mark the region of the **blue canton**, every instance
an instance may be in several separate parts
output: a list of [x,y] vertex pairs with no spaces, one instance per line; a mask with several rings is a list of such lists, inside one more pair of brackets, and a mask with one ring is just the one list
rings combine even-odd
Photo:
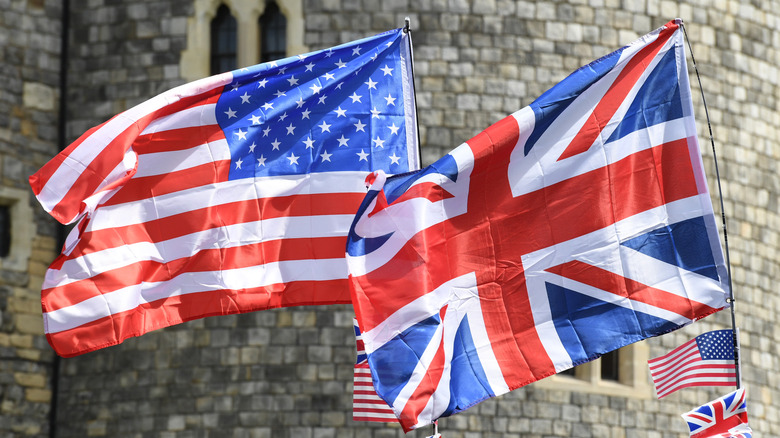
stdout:
[[734,352],[732,330],[718,330],[699,335],[696,339],[703,360],[734,360]]
[[230,179],[280,175],[299,175],[313,172],[382,170],[394,174],[409,171],[406,134],[405,102],[403,88],[403,67],[407,53],[402,53],[402,30],[395,30],[337,47],[234,71],[234,82],[225,88],[216,106],[217,121],[224,132],[231,154]]

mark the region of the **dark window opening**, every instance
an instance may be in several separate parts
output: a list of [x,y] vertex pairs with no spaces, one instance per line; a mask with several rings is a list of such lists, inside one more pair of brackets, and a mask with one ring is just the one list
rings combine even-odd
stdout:
[[236,19],[232,16],[229,8],[223,4],[218,8],[217,13],[211,24],[211,64],[210,69],[212,75],[237,69],[237,24]]
[[271,1],[267,3],[263,15],[259,16],[258,23],[260,30],[260,34],[261,62],[266,62],[283,58],[286,56],[286,18],[281,12],[276,2]]
[[617,350],[604,354],[601,358],[601,379],[604,380],[619,381],[619,352]]
[[11,244],[11,207],[7,205],[0,205],[0,258],[6,257],[10,254]]

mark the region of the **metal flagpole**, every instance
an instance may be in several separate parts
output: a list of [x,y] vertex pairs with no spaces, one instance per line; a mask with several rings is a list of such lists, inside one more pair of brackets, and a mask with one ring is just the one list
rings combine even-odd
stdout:
[[[422,160],[421,141],[419,123],[419,119],[417,116],[417,110],[416,87],[414,81],[415,76],[414,69],[414,62],[412,42],[412,36],[411,21],[409,17],[405,17],[405,24],[403,30],[409,37],[409,54],[411,73],[412,78],[411,83],[413,88],[412,93],[414,100],[416,129],[417,139],[418,155]],[[420,163],[420,167],[422,167],[422,163]]]
[[682,20],[680,20],[680,25],[683,31],[691,55],[691,59],[698,81],[708,126],[710,140],[713,156],[719,197],[724,238],[725,252],[728,276],[728,289],[729,297],[727,301],[730,303],[731,316],[734,350],[734,354],[736,377],[736,389],[740,389],[742,385],[741,378],[740,344],[739,341],[739,330],[736,325],[735,299],[733,291],[727,227],[719,169],[712,128],[701,79],[693,53],[691,44]]

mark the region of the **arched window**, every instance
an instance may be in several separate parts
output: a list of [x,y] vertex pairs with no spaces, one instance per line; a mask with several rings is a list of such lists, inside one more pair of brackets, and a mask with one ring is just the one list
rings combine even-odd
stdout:
[[260,57],[261,63],[286,57],[286,40],[287,20],[284,14],[283,15],[275,1],[267,2],[264,12],[258,19],[258,25],[260,29]]
[[226,5],[222,4],[218,9],[215,17],[211,22],[211,48],[210,71],[211,75],[233,70],[237,68],[237,23],[235,18],[231,14],[230,10]]

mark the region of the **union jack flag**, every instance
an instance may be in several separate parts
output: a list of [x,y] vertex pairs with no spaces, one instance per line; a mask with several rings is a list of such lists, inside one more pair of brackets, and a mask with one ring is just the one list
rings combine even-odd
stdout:
[[693,410],[682,415],[689,428],[691,438],[752,438],[752,431],[748,424],[746,401],[746,394],[744,389],[739,389],[727,395]]
[[635,42],[574,72],[530,105],[495,124],[422,171],[388,178],[377,172],[350,231],[347,248],[353,299],[377,393],[391,405],[406,431],[463,410],[479,402],[588,361],[641,339],[666,333],[726,307],[726,271],[698,147],[680,21],[674,20]]

